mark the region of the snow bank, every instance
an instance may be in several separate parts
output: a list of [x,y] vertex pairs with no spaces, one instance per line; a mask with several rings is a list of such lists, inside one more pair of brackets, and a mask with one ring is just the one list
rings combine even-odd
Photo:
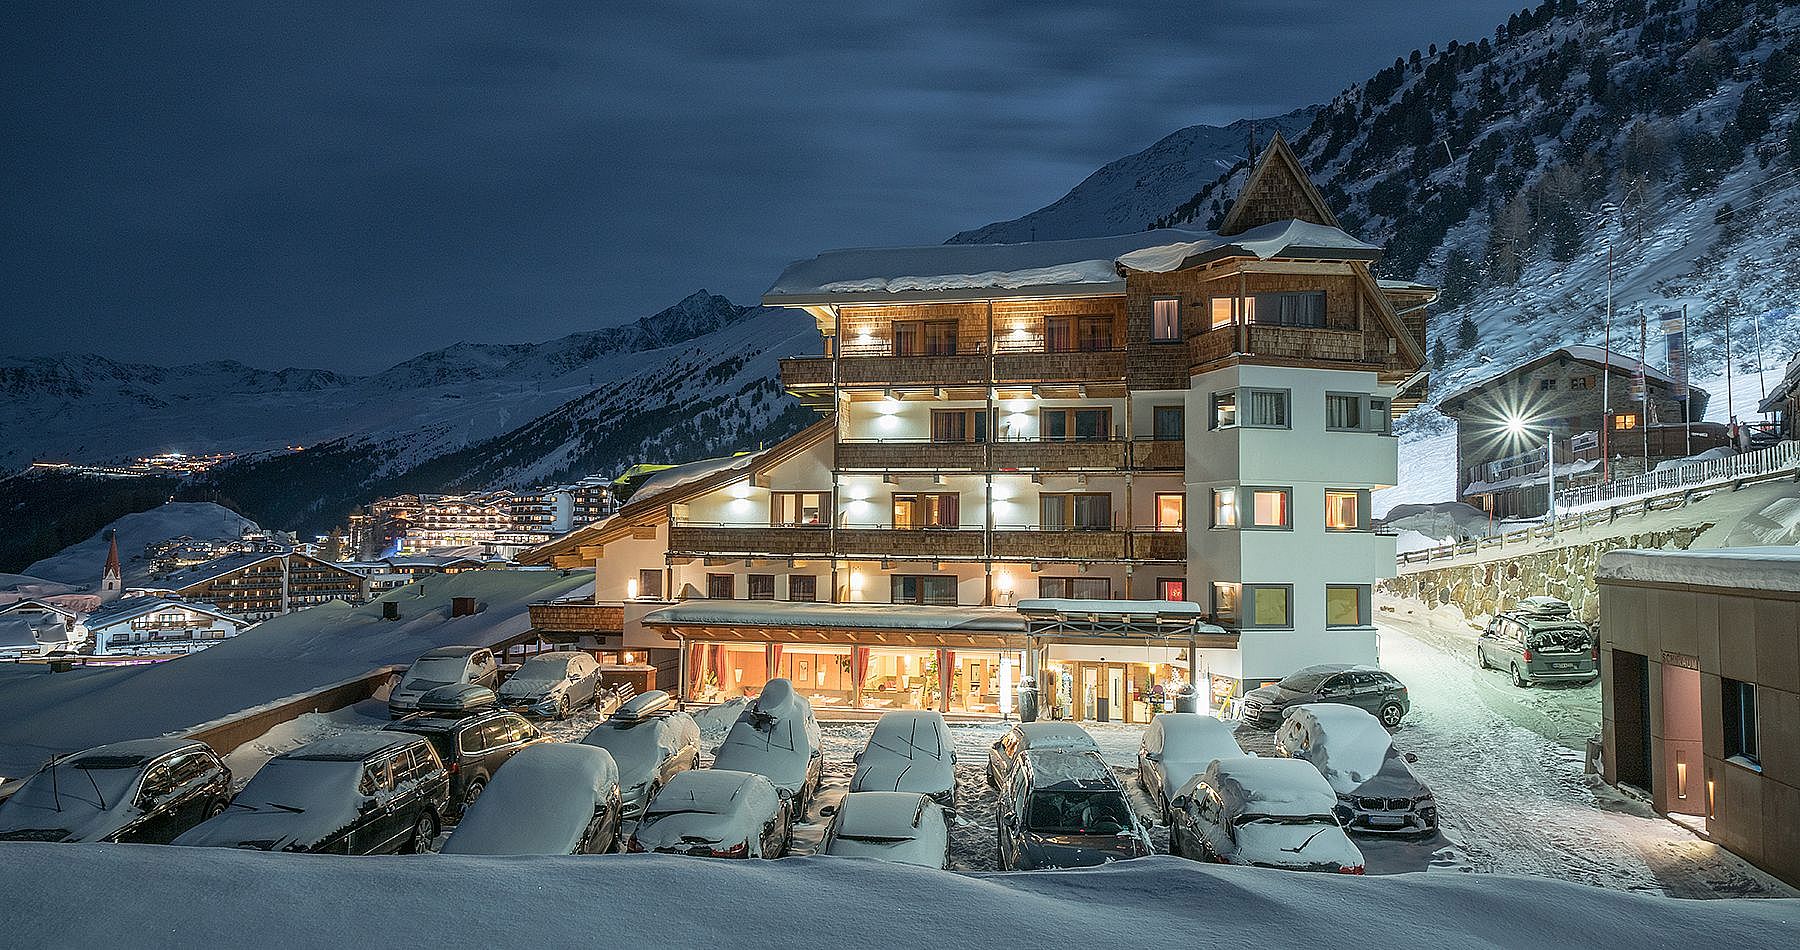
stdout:
[[[751,949],[868,945],[874,922],[915,919],[923,907],[945,914],[966,937],[946,942],[943,926],[880,926],[884,948],[938,950],[1004,933],[1004,944],[1033,947],[1164,945],[1203,926],[1210,944],[1252,947],[1380,947],[1384,950],[1544,946],[1661,946],[1700,942],[1748,950],[1789,946],[1800,919],[1800,901],[1678,901],[1539,879],[1447,874],[1353,877],[1212,866],[1168,857],[1146,858],[1083,871],[966,876],[881,862],[817,858],[731,862],[636,856],[513,858],[442,856],[354,858],[270,854],[223,849],[31,844],[10,846],[0,868],[0,891],[8,894],[7,935],[13,946],[183,948],[202,934],[229,934],[233,945],[301,950],[359,945],[399,948],[487,947],[502,933],[513,946],[546,947],[618,944],[622,907],[652,915],[658,946]],[[153,882],[157,886],[112,888],[105,913],[71,913],[71,895],[88,893],[96,881]],[[1495,922],[1543,920],[1554,907],[1553,930]],[[546,881],[561,895],[605,895],[547,902]],[[472,908],[480,908],[480,928],[460,927]]]
[[136,585],[150,577],[150,568],[144,557],[145,545],[183,536],[199,539],[239,538],[247,531],[262,531],[256,523],[219,505],[208,502],[170,502],[151,510],[125,515],[90,537],[26,568],[23,574],[88,589],[97,588],[108,551],[107,530],[116,530],[122,568],[127,586]]
[[1800,592],[1800,546],[1774,546],[1698,550],[1615,550],[1602,555],[1596,578],[1601,581],[1613,580],[1698,585],[1771,591]]

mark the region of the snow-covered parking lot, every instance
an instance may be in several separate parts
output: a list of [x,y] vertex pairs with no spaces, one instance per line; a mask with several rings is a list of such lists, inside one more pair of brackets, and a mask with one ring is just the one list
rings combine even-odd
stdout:
[[[1409,687],[1413,710],[1393,735],[1398,749],[1418,755],[1414,769],[1431,787],[1439,803],[1441,831],[1425,840],[1356,835],[1371,874],[1434,871],[1529,874],[1616,889],[1683,897],[1798,896],[1794,890],[1678,825],[1653,814],[1645,803],[1619,794],[1583,772],[1583,748],[1598,724],[1598,686],[1516,689],[1498,672],[1478,670],[1473,661],[1473,628],[1452,611],[1427,612],[1404,601],[1382,600],[1382,664]],[[951,864],[956,871],[996,870],[996,794],[984,783],[987,752],[1007,724],[987,722],[951,725],[957,756],[957,809],[951,829]],[[845,795],[858,753],[874,727],[871,722],[823,722],[825,769],[821,791],[795,831],[795,853],[810,855],[822,839],[828,820],[819,813]],[[270,754],[345,729],[381,728],[386,710],[372,702],[337,714],[304,716],[232,756],[231,764],[242,781]],[[1120,771],[1160,853],[1167,848],[1167,832],[1134,776],[1141,727],[1094,723],[1088,727],[1107,761]],[[699,712],[708,754],[722,740],[736,707]],[[564,742],[579,740],[598,721],[591,713],[543,727]],[[1236,735],[1247,751],[1272,755],[1273,732],[1242,726]]]

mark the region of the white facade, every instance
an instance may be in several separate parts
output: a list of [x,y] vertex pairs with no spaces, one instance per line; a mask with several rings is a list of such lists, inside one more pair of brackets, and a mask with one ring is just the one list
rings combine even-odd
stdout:
[[197,652],[237,635],[247,626],[247,622],[194,605],[155,597],[125,599],[91,618],[88,626],[95,656],[160,655]]

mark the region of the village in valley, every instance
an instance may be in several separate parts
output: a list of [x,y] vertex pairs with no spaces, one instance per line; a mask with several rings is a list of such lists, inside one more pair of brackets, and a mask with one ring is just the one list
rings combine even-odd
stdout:
[[0,358],[0,424],[18,433],[0,488],[0,869],[0,944],[19,947],[344,945],[963,946],[1000,940],[1551,947],[1703,940],[1736,949],[1800,944],[1800,269],[1784,261],[1800,232],[1800,10],[1772,1],[1548,0],[1481,37],[1413,52],[1319,106],[1227,128],[1197,125],[1095,172],[1055,205],[936,243],[894,241],[877,216],[758,275],[755,306],[701,291],[652,316],[539,344],[453,344],[369,375],[203,363],[170,371],[98,357]]

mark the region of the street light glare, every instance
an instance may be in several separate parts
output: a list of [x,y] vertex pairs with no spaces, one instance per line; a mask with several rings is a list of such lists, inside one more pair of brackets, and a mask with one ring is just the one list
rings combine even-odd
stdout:
[[1524,420],[1516,416],[1512,416],[1507,419],[1505,423],[1506,430],[1511,434],[1516,436],[1523,435],[1526,430],[1526,424]]

